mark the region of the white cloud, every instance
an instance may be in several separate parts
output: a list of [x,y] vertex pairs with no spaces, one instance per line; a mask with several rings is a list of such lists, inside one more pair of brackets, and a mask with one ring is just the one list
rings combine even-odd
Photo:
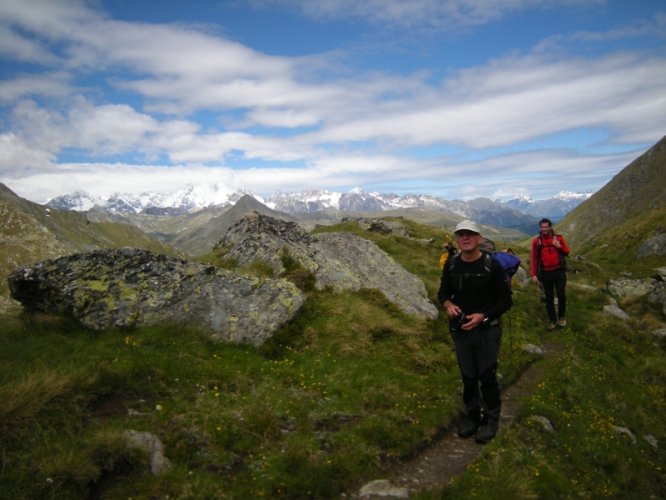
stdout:
[[0,101],[4,101],[9,103],[17,101],[26,97],[53,97],[60,98],[68,96],[72,92],[72,88],[70,84],[70,75],[64,72],[51,72],[34,75],[25,75],[11,79],[0,81]]
[[[42,64],[43,74],[14,76],[0,82],[0,100],[10,112],[4,116],[0,170],[8,179],[16,171],[34,172],[41,165],[45,176],[29,178],[55,189],[62,175],[85,184],[101,173],[106,181],[135,187],[163,183],[177,184],[189,175],[216,176],[257,192],[314,187],[389,185],[417,178],[440,190],[463,189],[466,195],[500,192],[524,177],[523,189],[543,190],[554,182],[586,181],[592,184],[619,167],[616,156],[588,157],[581,153],[564,158],[557,152],[506,156],[470,162],[495,147],[516,151],[530,142],[570,131],[589,129],[604,139],[632,144],[653,142],[662,137],[666,112],[666,57],[656,51],[652,56],[632,51],[591,56],[569,55],[567,43],[655,34],[654,26],[664,26],[664,17],[657,16],[652,24],[601,33],[581,32],[546,40],[531,51],[510,54],[460,70],[448,68],[444,79],[435,82],[436,68],[419,69],[408,75],[350,68],[335,72],[323,65],[329,53],[296,58],[267,55],[201,27],[116,21],[84,2],[55,0],[24,3],[0,0],[0,42],[16,42],[12,49],[0,49],[18,61]],[[453,22],[466,26],[484,24],[515,10],[544,7],[539,0],[379,1],[277,1],[272,5],[288,5],[319,19],[363,19],[405,27],[422,23],[441,26]],[[58,165],[58,156],[71,149],[80,150],[87,160],[119,154],[138,159],[137,163],[169,160],[170,168],[120,165]],[[229,169],[231,158],[246,161],[292,162],[302,167]],[[426,161],[408,151],[424,146],[440,147],[447,152]],[[591,176],[581,174],[582,167],[596,169]],[[479,183],[469,184],[471,175],[479,176]],[[147,176],[166,172],[158,181]],[[190,166],[205,163],[216,169]]]
[[[37,170],[42,170],[45,168],[53,168],[55,159],[55,155],[44,149],[36,149],[25,143],[22,139],[12,132],[0,134],[0,175],[13,180],[17,170],[24,174],[30,171]],[[22,169],[17,169],[17,165],[21,165]]]
[[25,62],[42,64],[51,66],[56,64],[59,60],[53,54],[38,41],[29,39],[25,37],[6,26],[0,25],[0,55],[13,58],[19,61]]
[[357,0],[253,0],[254,4],[266,8],[274,6],[289,7],[299,10],[305,15],[314,19],[323,21],[345,19],[359,19],[378,24],[387,24],[403,28],[434,28],[458,31],[467,27],[482,25],[501,18],[512,12],[537,8],[573,5],[578,7],[603,4],[605,0],[557,0],[546,2],[539,0],[369,0],[361,2]]
[[68,120],[71,131],[71,146],[88,150],[92,156],[118,154],[141,149],[143,144],[149,141],[149,135],[159,129],[158,121],[147,115],[138,113],[127,105],[109,105],[95,106],[80,98],[75,106],[69,113]]
[[623,131],[642,130],[641,142],[653,140],[663,133],[666,90],[666,80],[659,76],[666,74],[666,58],[643,59],[622,55],[593,60],[583,59],[552,61],[532,57],[500,59],[488,66],[464,70],[444,84],[444,90],[425,101],[407,99],[392,109],[375,108],[358,114],[358,118],[350,117],[344,122],[327,127],[316,135],[317,140],[342,142],[390,139],[401,145],[423,145],[443,142],[478,148],[486,148],[532,140],[543,136],[584,127],[609,129],[618,134],[621,140],[632,141],[638,138],[633,132],[623,138]]
[[[168,168],[151,165],[136,165],[97,163],[64,164],[56,165],[48,171],[35,172],[20,178],[12,178],[0,172],[0,182],[7,183],[18,195],[43,203],[50,197],[80,189],[95,195],[102,195],[115,192],[138,193],[148,190],[165,193],[173,192],[190,184],[220,184],[232,190],[246,189],[258,195],[269,194],[277,190],[292,191],[325,186],[332,190],[348,189],[353,186],[364,185],[369,191],[380,185],[382,192],[390,191],[401,192],[404,180],[415,180],[414,172],[418,171],[423,187],[421,191],[454,199],[466,199],[478,197],[494,197],[499,193],[514,194],[518,192],[529,193],[536,199],[547,198],[562,190],[579,192],[584,189],[599,189],[613,176],[644,151],[635,151],[613,154],[582,156],[560,151],[535,151],[526,153],[506,155],[462,164],[437,160],[416,160],[410,157],[401,161],[394,157],[350,156],[328,157],[313,161],[307,168],[253,168],[234,170],[229,168],[176,165]],[[1,136],[0,143],[6,144]]]
[[264,109],[260,108],[252,111],[248,114],[248,118],[252,121],[259,124],[270,127],[289,128],[312,126],[318,124],[318,117],[313,113],[291,109]]

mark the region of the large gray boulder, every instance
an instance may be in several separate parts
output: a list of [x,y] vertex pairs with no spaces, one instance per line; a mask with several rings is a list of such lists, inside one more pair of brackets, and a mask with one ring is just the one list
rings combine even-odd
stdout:
[[88,327],[95,329],[121,328],[168,323],[193,325],[208,330],[215,339],[259,345],[269,338],[277,328],[292,318],[302,305],[303,295],[291,282],[282,279],[270,280],[236,274],[230,271],[156,254],[143,250],[126,248],[117,250],[101,250],[83,254],[76,254],[19,268],[9,276],[11,295],[29,309],[72,316]]
[[363,288],[377,289],[406,313],[426,319],[435,319],[439,311],[428,297],[424,283],[397,263],[373,242],[350,233],[326,233],[311,235],[294,222],[287,222],[254,212],[246,216],[230,228],[215,248],[225,256],[235,258],[239,264],[246,265],[258,260],[269,263],[278,276],[286,272],[283,261],[285,255],[299,263],[301,267],[313,273],[315,277],[317,289],[330,288],[335,291],[357,291]]

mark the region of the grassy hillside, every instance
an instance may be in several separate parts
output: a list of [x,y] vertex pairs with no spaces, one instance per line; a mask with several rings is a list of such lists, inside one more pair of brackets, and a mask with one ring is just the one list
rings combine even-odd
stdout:
[[[374,290],[354,293],[311,292],[300,315],[262,348],[216,344],[195,330],[169,327],[94,333],[61,319],[46,317],[0,317],[0,480],[7,498],[337,498],[365,481],[381,477],[383,466],[395,458],[412,454],[440,432],[461,409],[459,373],[443,317],[430,323],[406,316]],[[646,329],[664,319],[647,308],[639,321],[625,325],[602,317],[598,311],[607,300],[601,293],[571,294],[570,327],[555,334],[543,331],[544,310],[532,288],[514,289],[515,306],[507,319],[499,369],[503,382],[508,383],[537,358],[520,350],[520,344],[556,341],[566,350],[533,397],[525,402],[517,423],[484,448],[483,455],[444,492],[421,492],[422,498],[600,498],[648,498],[664,491],[664,446],[665,366],[663,350]],[[423,280],[433,301],[438,284],[441,230],[404,220],[414,239],[362,232]],[[128,429],[150,432],[162,441],[172,469],[161,475],[150,474],[145,454],[127,446],[121,435]],[[555,434],[546,433],[529,419],[534,414],[545,416],[555,425]],[[616,426],[630,428],[637,441],[614,431]],[[360,232],[352,222],[334,229]],[[650,434],[661,443],[656,448],[642,436]]]
[[604,268],[608,274],[617,276],[621,273],[630,273],[637,277],[651,277],[655,274],[653,269],[666,265],[666,255],[639,255],[639,249],[647,240],[666,231],[666,204],[657,209],[636,216],[601,233],[584,241],[576,251],[584,255]]

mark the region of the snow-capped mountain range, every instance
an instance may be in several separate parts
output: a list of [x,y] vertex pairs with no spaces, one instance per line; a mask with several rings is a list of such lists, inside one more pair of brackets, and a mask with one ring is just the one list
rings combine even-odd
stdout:
[[[252,195],[257,200],[274,210],[292,214],[313,214],[318,212],[381,211],[405,208],[419,208],[451,213],[464,217],[472,218],[486,224],[514,226],[533,222],[533,218],[547,216],[556,222],[593,193],[562,192],[557,196],[547,200],[534,200],[528,197],[520,196],[504,202],[482,198],[466,201],[456,200],[450,201],[436,196],[417,194],[398,195],[369,192],[357,188],[345,193],[322,190],[308,190],[300,192],[276,192],[265,198]],[[155,215],[173,215],[197,211],[207,207],[231,205],[250,192],[231,190],[220,184],[207,185],[188,185],[184,189],[171,193],[146,192],[139,194],[127,194],[117,193],[109,196],[95,197],[85,192],[79,191],[51,199],[47,203],[49,207],[80,211],[86,211],[94,208],[116,214],[130,214],[145,213]]]

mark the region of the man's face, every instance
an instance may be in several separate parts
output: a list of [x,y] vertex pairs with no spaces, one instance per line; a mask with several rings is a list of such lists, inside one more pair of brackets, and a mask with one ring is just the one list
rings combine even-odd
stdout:
[[540,233],[543,235],[548,235],[551,229],[551,228],[550,224],[546,223],[541,223],[540,226]]
[[458,247],[461,251],[469,250],[473,250],[479,245],[480,241],[480,234],[471,231],[465,230],[461,230],[456,233],[456,239]]

